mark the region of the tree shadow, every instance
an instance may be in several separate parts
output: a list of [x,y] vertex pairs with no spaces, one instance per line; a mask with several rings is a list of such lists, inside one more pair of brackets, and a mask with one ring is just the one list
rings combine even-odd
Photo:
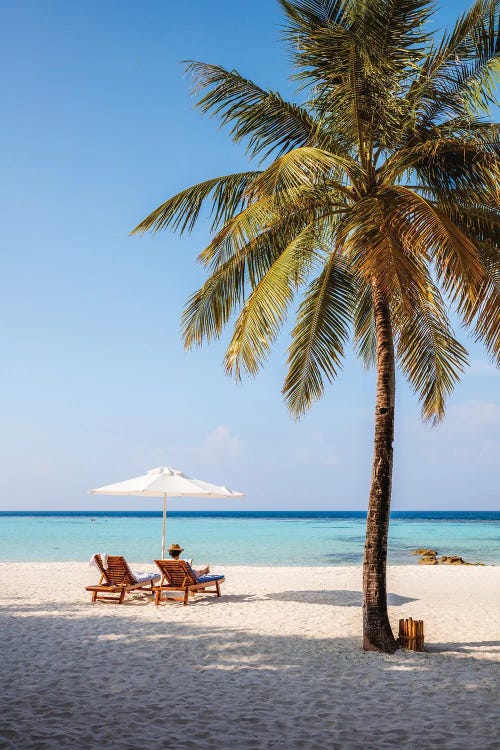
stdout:
[[496,655],[500,657],[500,640],[494,640],[492,641],[455,642],[438,642],[427,645],[427,650],[432,653],[442,653],[453,652],[462,653],[470,655],[476,653],[478,649],[482,649],[483,653],[487,652],[492,656]]
[[[255,632],[256,623],[231,628],[231,608],[224,608],[225,603],[251,601],[250,596],[206,600],[222,607],[215,626],[196,622],[196,608],[132,610],[133,605],[99,608],[83,602],[14,603],[0,610],[3,714],[0,731],[0,747],[15,750],[72,750],[101,746],[110,750],[163,750],[167,745],[184,750],[299,750],[336,750],[363,747],[373,750],[412,749],[430,744],[462,750],[494,747],[495,680],[498,663],[483,650],[500,645],[498,641],[434,644],[432,653],[399,652],[392,656],[362,652],[359,637],[312,637],[309,630],[305,635]],[[351,607],[355,592],[308,592],[332,597]],[[284,595],[277,593],[264,597],[271,600]]]
[[[312,590],[310,591],[294,591],[278,592],[266,595],[266,598],[278,601],[288,601],[292,602],[327,605],[345,607],[362,607],[362,592],[358,591],[344,590]],[[388,593],[388,602],[389,606],[399,606],[416,601],[416,599],[402,596],[397,594]]]
[[197,595],[194,598],[190,599],[190,603],[197,604],[203,602],[204,605],[214,605],[219,606],[223,603],[235,604],[236,603],[249,603],[261,601],[266,598],[265,595],[255,594],[222,594],[221,599],[212,595],[203,594]]

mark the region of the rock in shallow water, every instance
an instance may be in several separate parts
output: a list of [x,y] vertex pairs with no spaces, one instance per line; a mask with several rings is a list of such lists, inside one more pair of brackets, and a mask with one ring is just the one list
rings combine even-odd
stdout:
[[444,555],[437,559],[437,551],[430,549],[418,549],[413,552],[413,554],[421,556],[418,562],[422,565],[435,565],[439,564],[450,565],[484,565],[484,563],[478,562],[468,562],[463,560],[463,558],[457,555]]
[[472,563],[467,563],[459,556],[455,556],[441,556],[439,561],[441,564],[458,565],[469,565]]
[[420,555],[428,557],[436,557],[437,555],[437,551],[432,549],[427,549],[423,548],[421,549],[417,549],[412,553],[415,555]]

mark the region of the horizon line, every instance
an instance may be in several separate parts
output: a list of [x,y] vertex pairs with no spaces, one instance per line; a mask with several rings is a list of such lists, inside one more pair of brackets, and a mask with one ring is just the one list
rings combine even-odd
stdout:
[[[269,508],[223,509],[186,509],[169,510],[167,514],[184,513],[243,513],[247,512],[278,513],[342,513],[347,512],[366,513],[368,509],[350,509],[346,508],[336,509],[329,508],[305,509],[298,508],[292,509]],[[104,508],[96,509],[46,509],[8,509],[0,510],[0,514],[45,513],[84,513],[88,514],[113,513],[162,513],[161,509],[154,508],[134,509],[127,508],[109,509]],[[394,508],[390,512],[403,513],[432,512],[466,512],[489,513],[500,513],[500,508],[491,509],[485,508],[480,509],[474,508],[430,508],[398,509]]]

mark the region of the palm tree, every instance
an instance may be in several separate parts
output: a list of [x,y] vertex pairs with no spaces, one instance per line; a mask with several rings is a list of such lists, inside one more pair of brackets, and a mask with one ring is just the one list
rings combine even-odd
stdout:
[[302,294],[290,342],[284,397],[292,415],[299,418],[323,392],[325,384],[336,376],[350,335],[364,366],[376,366],[376,397],[373,471],[369,498],[363,576],[363,648],[393,653],[397,647],[388,619],[386,596],[386,564],[392,478],[396,363],[420,398],[423,418],[435,423],[443,418],[446,399],[467,363],[467,352],[454,336],[449,319],[450,306],[497,361],[500,355],[499,172],[499,127],[487,120],[500,63],[499,18],[500,0],[478,0],[438,42],[425,28],[434,8],[428,0],[279,0],[287,20],[286,37],[292,51],[303,104],[289,103],[274,91],[263,89],[233,70],[196,62],[189,63],[200,110],[217,116],[236,142],[247,141],[250,156],[258,159],[258,170],[214,178],[179,193],[151,213],[133,232],[192,229],[206,200],[212,207],[212,240],[198,257],[209,273],[206,282],[189,300],[183,315],[183,335],[186,348],[217,338],[236,312],[233,334],[225,356],[225,370],[237,378],[256,373],[265,360],[299,290]]

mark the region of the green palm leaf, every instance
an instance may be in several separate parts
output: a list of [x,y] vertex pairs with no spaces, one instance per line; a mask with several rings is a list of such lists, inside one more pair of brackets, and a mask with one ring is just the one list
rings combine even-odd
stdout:
[[444,304],[437,288],[428,280],[427,292],[412,309],[398,301],[394,308],[394,323],[397,340],[397,353],[402,370],[422,402],[422,415],[424,419],[437,423],[444,417],[446,400],[467,364],[467,352],[455,338],[447,322]]
[[230,134],[235,142],[248,141],[248,151],[252,156],[261,155],[264,159],[274,152],[279,156],[295,148],[306,145],[312,145],[340,149],[339,145],[304,108],[286,101],[278,93],[261,88],[235,71],[229,71],[220,66],[191,61],[187,65],[187,71],[193,76],[195,93],[203,92],[196,104],[202,111],[218,117],[223,125],[231,126]]
[[347,265],[333,253],[319,276],[310,285],[299,308],[296,324],[293,330],[288,359],[288,371],[283,389],[288,408],[294,416],[299,417],[324,393],[324,379],[331,381],[339,370],[344,353],[344,347],[347,340],[355,297],[355,283]]
[[225,358],[225,369],[239,380],[244,373],[254,376],[265,360],[274,341],[286,317],[286,313],[295,293],[306,280],[317,258],[317,254],[322,245],[321,227],[314,223],[304,228],[288,245],[278,257],[250,294],[236,322],[233,335],[228,347]]
[[143,233],[147,231],[155,232],[170,228],[181,234],[186,231],[191,231],[199,217],[203,203],[210,198],[212,202],[212,213],[213,219],[212,230],[226,222],[233,216],[241,211],[246,205],[246,194],[255,178],[259,175],[257,171],[229,175],[208,180],[182,191],[162,204],[150,214],[133,230],[131,234]]
[[375,365],[376,361],[376,333],[371,284],[358,283],[354,295],[353,315],[354,343],[355,349],[365,368],[369,369]]

